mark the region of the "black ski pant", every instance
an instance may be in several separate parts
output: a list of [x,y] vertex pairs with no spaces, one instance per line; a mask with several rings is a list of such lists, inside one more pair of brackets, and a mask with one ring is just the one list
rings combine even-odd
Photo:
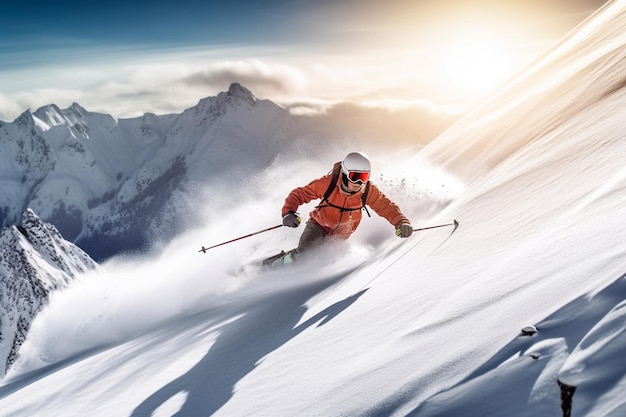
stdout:
[[325,233],[323,228],[317,223],[311,220],[308,220],[305,228],[300,238],[298,246],[298,255],[306,252],[321,245],[327,237],[326,233]]

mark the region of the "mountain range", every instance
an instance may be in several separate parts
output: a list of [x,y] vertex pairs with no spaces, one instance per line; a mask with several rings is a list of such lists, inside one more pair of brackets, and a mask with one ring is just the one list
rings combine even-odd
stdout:
[[[24,210],[30,208],[45,221],[55,225],[65,238],[77,244],[99,262],[119,253],[145,250],[155,242],[170,239],[180,231],[198,221],[197,210],[202,202],[193,191],[215,183],[218,178],[233,175],[242,179],[263,170],[281,155],[286,158],[308,152],[312,146],[322,145],[330,149],[353,138],[360,149],[372,148],[376,143],[393,141],[422,146],[446,128],[455,118],[423,109],[394,111],[338,104],[329,113],[314,115],[296,115],[269,100],[259,99],[239,83],[233,83],[226,92],[200,100],[197,105],[178,114],[161,115],[149,114],[136,118],[116,119],[110,115],[90,112],[76,103],[64,110],[53,104],[32,111],[28,110],[11,123],[0,122],[0,194],[4,196],[0,204],[0,227],[15,224]],[[253,161],[241,156],[249,153],[256,155]]]

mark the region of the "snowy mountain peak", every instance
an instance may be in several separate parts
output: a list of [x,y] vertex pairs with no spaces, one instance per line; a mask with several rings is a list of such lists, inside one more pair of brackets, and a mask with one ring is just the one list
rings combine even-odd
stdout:
[[51,104],[38,108],[32,115],[41,122],[50,127],[67,124],[67,121],[63,114],[62,110],[58,106],[54,104]]
[[14,124],[19,127],[25,129],[30,128],[35,125],[34,117],[32,112],[29,109],[25,111],[13,121]]
[[37,251],[52,263],[57,268],[67,273],[69,276],[74,277],[81,273],[86,272],[86,270],[95,268],[95,262],[85,253],[80,249],[71,244],[65,240],[54,226],[43,222],[30,208],[22,213],[22,221],[19,230],[23,234],[33,247]]
[[78,104],[74,103],[66,109],[60,109],[56,104],[51,104],[38,108],[33,114],[36,123],[42,131],[45,131],[52,127],[59,126],[66,126],[72,128],[80,127],[82,134],[86,124],[85,117],[92,115],[92,114]]
[[248,104],[253,105],[257,102],[257,98],[249,90],[238,83],[232,83],[226,93],[222,93],[218,94],[217,98],[230,102],[244,102]]
[[47,303],[51,292],[69,285],[80,274],[96,268],[97,264],[83,251],[63,238],[54,226],[42,222],[32,210],[28,209],[22,215],[22,223],[0,230],[0,377],[4,374],[15,360],[20,347],[24,341],[34,318]]
[[256,97],[252,94],[250,90],[249,90],[238,83],[232,83],[229,87],[227,94],[230,96],[245,100],[249,102],[253,102],[256,101]]
[[88,113],[89,113],[86,109],[79,105],[79,104],[75,102],[67,109],[75,113],[82,115]]

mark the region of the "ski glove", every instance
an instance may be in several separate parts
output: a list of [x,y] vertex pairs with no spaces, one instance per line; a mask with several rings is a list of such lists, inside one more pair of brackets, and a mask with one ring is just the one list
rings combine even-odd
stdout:
[[298,227],[301,221],[301,218],[299,214],[293,211],[289,211],[286,215],[283,216],[283,225],[289,227],[295,228]]
[[413,231],[413,227],[410,224],[406,223],[400,223],[396,225],[396,235],[402,238],[405,238],[410,237]]

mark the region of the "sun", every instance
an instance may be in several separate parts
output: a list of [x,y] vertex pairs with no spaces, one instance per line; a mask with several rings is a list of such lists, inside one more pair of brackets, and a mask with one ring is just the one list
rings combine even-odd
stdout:
[[446,54],[444,64],[444,72],[448,79],[462,91],[475,94],[489,92],[502,83],[511,75],[511,65],[504,49],[496,41],[472,40],[464,40],[451,47]]

